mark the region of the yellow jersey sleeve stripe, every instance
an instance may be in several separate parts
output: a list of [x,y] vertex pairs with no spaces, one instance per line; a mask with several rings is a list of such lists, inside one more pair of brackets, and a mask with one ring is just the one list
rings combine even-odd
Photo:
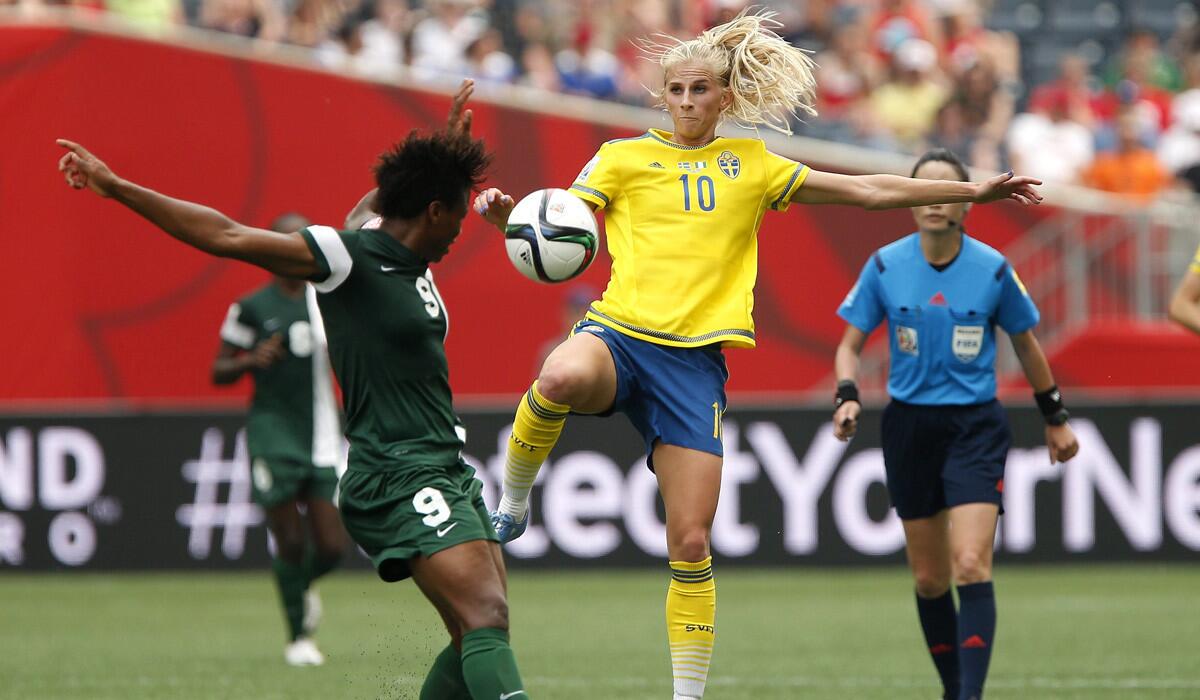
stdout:
[[796,168],[783,191],[772,203],[769,207],[773,210],[780,210],[781,204],[785,210],[793,194],[803,185],[811,169],[807,166],[799,163]]
[[607,206],[609,202],[609,197],[600,191],[577,183],[570,185],[570,189],[583,199],[590,201],[599,206]]
[[1189,268],[1191,272],[1195,273],[1200,274],[1200,248],[1198,248]]

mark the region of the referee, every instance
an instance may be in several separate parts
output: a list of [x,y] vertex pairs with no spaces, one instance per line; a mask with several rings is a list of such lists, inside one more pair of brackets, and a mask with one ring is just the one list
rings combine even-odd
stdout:
[[[1004,468],[1011,437],[1005,413],[995,397],[995,326],[1007,332],[1046,421],[1046,437],[1051,463],[1069,460],[1079,448],[1046,359],[1032,331],[1040,316],[1018,276],[999,252],[965,234],[961,224],[970,204],[948,204],[912,208],[918,231],[876,251],[837,312],[848,324],[836,353],[835,435],[842,440],[853,438],[861,410],[855,381],[861,350],[869,334],[886,318],[890,335],[889,404],[883,413],[881,434],[889,495],[905,530],[907,557],[914,577],[918,612],[925,639],[948,700],[981,699],[994,637],[996,611],[992,580],[992,549],[1002,499]],[[912,177],[968,181],[967,169],[953,152],[938,148],[923,155],[913,168]],[[954,582],[960,603],[956,608],[950,585]]]

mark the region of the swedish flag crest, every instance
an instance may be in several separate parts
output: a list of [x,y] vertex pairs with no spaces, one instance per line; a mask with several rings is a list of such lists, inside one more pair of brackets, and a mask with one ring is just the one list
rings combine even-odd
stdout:
[[718,166],[722,173],[731,179],[736,179],[740,172],[740,158],[729,151],[724,151],[718,156],[717,161]]

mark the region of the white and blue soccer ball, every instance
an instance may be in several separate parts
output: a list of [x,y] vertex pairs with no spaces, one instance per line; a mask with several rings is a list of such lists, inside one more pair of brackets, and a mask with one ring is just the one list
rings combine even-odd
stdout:
[[524,275],[532,280],[547,283],[556,283],[572,279],[586,270],[595,258],[598,246],[598,226],[591,209],[579,198],[562,189],[544,189],[533,192],[522,199],[511,212],[505,229],[506,249],[512,264]]

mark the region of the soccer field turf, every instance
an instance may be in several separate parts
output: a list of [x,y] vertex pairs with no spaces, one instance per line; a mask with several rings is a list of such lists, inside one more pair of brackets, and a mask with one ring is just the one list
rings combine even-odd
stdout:
[[[0,699],[230,698],[239,700],[317,698],[415,698],[426,666],[446,642],[436,615],[411,584],[385,585],[363,572],[336,573],[320,585],[327,615],[317,638],[329,661],[323,668],[291,669],[282,664],[283,626],[270,578],[265,574],[26,575],[9,573],[0,578]],[[1200,626],[1200,567],[1143,566],[1001,568],[997,582],[1001,617],[987,698],[1199,698],[1200,680],[1195,635]],[[907,573],[894,568],[838,571],[799,568],[773,571],[718,570],[719,599],[717,647],[706,697],[712,700],[795,698],[934,698],[938,695],[933,668],[921,644]],[[541,699],[670,698],[670,683],[662,611],[667,580],[663,571],[603,573],[515,573],[511,582],[513,641],[530,696]]]

